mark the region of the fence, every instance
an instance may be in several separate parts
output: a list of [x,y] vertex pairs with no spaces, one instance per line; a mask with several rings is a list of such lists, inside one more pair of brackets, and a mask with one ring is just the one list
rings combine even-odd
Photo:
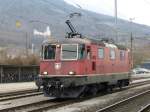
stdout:
[[36,78],[39,73],[39,66],[22,66],[6,65],[0,65],[0,83],[4,83],[19,82],[23,82],[32,81]]

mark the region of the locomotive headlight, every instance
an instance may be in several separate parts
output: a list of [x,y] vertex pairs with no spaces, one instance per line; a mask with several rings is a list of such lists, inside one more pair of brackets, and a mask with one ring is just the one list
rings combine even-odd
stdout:
[[56,47],[59,48],[60,48],[60,44],[57,44]]
[[74,75],[77,74],[73,71],[71,71],[67,74],[72,75]]
[[43,73],[44,75],[48,75],[48,72],[44,71]]
[[61,68],[61,63],[55,63],[55,69],[58,70]]

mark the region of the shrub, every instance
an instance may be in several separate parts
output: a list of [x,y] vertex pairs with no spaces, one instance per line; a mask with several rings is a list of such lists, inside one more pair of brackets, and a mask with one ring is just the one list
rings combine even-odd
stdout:
[[22,55],[16,56],[15,57],[9,56],[5,50],[0,50],[0,64],[16,65],[38,65],[39,63],[40,57],[36,55],[32,54],[26,56]]

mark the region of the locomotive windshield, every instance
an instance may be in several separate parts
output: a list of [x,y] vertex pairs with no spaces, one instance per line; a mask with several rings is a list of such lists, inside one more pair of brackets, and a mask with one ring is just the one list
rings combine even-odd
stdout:
[[43,54],[43,58],[46,59],[55,59],[56,49],[56,45],[45,45],[44,47]]
[[78,48],[77,44],[62,44],[62,59],[77,59],[77,48]]
[[72,44],[62,44],[62,57],[61,55],[62,59],[67,60],[68,60],[83,59],[85,56],[85,46],[84,45]]

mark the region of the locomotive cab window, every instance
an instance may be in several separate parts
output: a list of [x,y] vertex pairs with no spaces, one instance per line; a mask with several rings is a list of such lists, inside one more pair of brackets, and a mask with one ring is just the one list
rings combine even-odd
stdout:
[[43,50],[43,58],[46,59],[55,59],[56,49],[56,45],[45,45],[44,49]]
[[61,59],[66,60],[76,60],[78,56],[77,54],[78,52],[77,53],[78,49],[78,45],[76,44],[62,44],[61,53]]
[[114,60],[116,57],[115,49],[110,49],[110,59]]
[[104,48],[99,48],[98,51],[98,57],[101,59],[105,58],[104,57]]

